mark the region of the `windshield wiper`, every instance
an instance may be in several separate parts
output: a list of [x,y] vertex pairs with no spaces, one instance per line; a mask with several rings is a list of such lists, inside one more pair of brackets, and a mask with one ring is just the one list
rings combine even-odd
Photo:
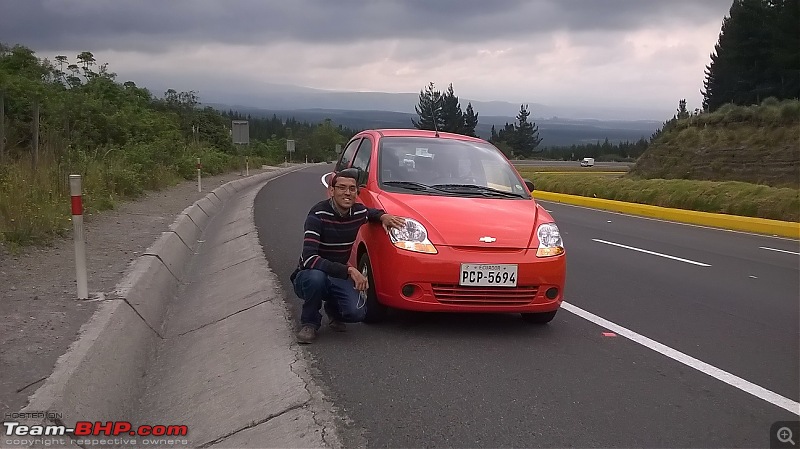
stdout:
[[444,191],[443,189],[439,189],[438,186],[431,186],[424,184],[416,182],[410,181],[384,181],[383,184],[388,185],[395,186],[411,190],[420,191],[428,191],[433,190]]
[[457,193],[473,193],[477,192],[490,195],[495,195],[507,197],[522,198],[526,198],[525,194],[521,194],[504,191],[484,186],[468,184],[438,184],[431,187]]

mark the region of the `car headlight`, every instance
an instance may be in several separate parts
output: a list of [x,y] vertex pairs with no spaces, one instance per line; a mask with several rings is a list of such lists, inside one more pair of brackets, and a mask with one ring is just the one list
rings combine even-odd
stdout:
[[428,236],[426,228],[419,222],[409,218],[405,218],[405,225],[400,228],[392,228],[389,233],[391,241],[396,247],[407,250],[431,254],[439,253],[432,243],[428,240]]
[[563,242],[558,228],[555,223],[545,223],[538,226],[537,233],[539,241],[539,246],[537,250],[537,257],[545,257],[556,256],[564,253]]

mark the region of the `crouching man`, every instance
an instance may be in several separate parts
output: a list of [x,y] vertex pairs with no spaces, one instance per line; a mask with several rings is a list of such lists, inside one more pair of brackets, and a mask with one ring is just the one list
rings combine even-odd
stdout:
[[390,228],[404,226],[405,220],[379,209],[368,208],[356,200],[358,193],[357,181],[359,173],[357,169],[346,169],[334,175],[329,187],[330,199],[319,202],[310,209],[305,222],[302,254],[297,268],[291,276],[295,293],[304,301],[300,320],[301,328],[297,335],[298,342],[307,344],[314,340],[321,325],[322,316],[320,311],[323,306],[330,321],[329,326],[336,331],[346,331],[346,323],[364,321],[367,308],[359,293],[368,289],[368,280],[355,267],[348,265],[352,247],[361,226],[369,222],[380,222],[388,233]]

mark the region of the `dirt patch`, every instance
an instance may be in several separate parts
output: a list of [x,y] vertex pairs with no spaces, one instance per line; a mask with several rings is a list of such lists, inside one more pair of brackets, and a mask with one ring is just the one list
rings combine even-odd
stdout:
[[[0,244],[0,307],[3,311],[0,326],[0,411],[5,420],[5,414],[20,411],[27,403],[28,399],[52,372],[56,361],[77,338],[79,329],[91,316],[97,308],[97,302],[77,300],[73,239],[58,240],[48,247],[29,247],[17,254],[11,254]],[[196,182],[188,182],[160,191],[148,193],[136,201],[122,203],[116,209],[85,218],[89,293],[110,293],[121,279],[128,266],[165,231],[181,211],[220,185],[241,178],[239,172],[204,178],[202,192],[197,192]],[[251,170],[251,176],[267,170]]]

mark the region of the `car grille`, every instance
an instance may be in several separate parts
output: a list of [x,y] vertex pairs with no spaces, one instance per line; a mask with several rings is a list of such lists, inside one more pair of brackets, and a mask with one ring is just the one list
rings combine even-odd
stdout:
[[437,301],[444,304],[471,305],[490,305],[494,306],[501,305],[515,306],[528,304],[533,302],[538,290],[538,286],[519,286],[514,288],[506,287],[470,287],[460,286],[456,284],[433,284],[432,287],[434,295]]

